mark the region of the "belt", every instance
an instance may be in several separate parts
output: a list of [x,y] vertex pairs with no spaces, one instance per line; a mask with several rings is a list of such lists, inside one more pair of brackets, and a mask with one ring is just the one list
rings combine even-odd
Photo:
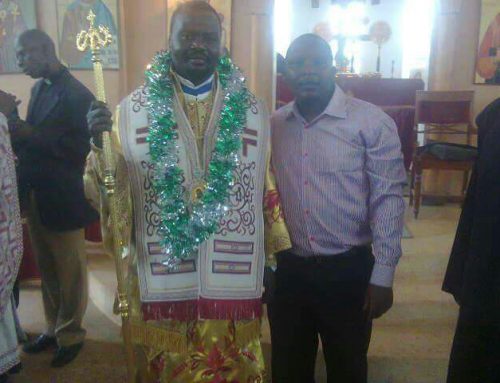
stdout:
[[306,265],[313,264],[319,264],[334,263],[340,259],[349,257],[368,256],[372,256],[372,252],[371,245],[364,245],[360,246],[356,246],[352,248],[345,252],[336,254],[326,255],[317,255],[303,256],[295,254],[288,250],[278,253],[276,257],[278,264],[283,262],[287,262],[298,263]]

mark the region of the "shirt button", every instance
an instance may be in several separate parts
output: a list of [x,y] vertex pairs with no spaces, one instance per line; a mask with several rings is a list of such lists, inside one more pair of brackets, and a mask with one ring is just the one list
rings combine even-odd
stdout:
[[314,242],[315,241],[315,237],[314,236],[310,236],[310,238],[309,238],[311,242]]

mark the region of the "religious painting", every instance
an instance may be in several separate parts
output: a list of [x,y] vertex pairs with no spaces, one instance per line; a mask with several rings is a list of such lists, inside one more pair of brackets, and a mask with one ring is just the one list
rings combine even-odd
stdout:
[[[204,0],[208,3],[217,11],[221,20],[222,24],[222,43],[223,45],[229,52],[230,48],[231,26],[231,22],[232,0]],[[179,4],[188,1],[186,0],[168,0],[168,18],[167,22],[168,32],[170,29],[170,20],[173,13],[175,9]]]
[[482,0],[481,5],[481,16],[479,36],[478,51],[476,60],[475,79],[475,84],[485,84],[500,85],[500,0]]
[[95,26],[104,26],[108,28],[113,37],[113,41],[111,45],[102,49],[101,54],[102,63],[104,69],[119,69],[120,65],[119,40],[119,27],[118,0],[56,0],[58,32],[59,44],[59,52],[61,60],[71,69],[92,69],[91,51],[82,52],[77,49],[76,44],[76,36],[80,31],[89,29],[90,24],[87,18],[91,10],[95,15]]
[[36,28],[36,0],[0,0],[0,74],[11,73],[17,73],[21,71],[17,64],[15,49],[15,43],[18,36],[28,29]]

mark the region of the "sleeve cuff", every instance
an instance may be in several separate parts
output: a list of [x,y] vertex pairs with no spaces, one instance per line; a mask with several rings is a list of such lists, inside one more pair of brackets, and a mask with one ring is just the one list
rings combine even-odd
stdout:
[[395,267],[385,265],[377,263],[375,263],[370,280],[370,284],[385,287],[392,287],[394,279]]

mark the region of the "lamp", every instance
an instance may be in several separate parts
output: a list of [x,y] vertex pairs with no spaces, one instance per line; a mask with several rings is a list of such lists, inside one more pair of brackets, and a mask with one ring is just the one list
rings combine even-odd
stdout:
[[382,45],[386,43],[390,39],[392,32],[390,25],[384,21],[380,21],[373,23],[370,29],[369,35],[371,40],[378,46],[378,52],[376,68],[376,72],[380,74],[381,54],[381,49]]

